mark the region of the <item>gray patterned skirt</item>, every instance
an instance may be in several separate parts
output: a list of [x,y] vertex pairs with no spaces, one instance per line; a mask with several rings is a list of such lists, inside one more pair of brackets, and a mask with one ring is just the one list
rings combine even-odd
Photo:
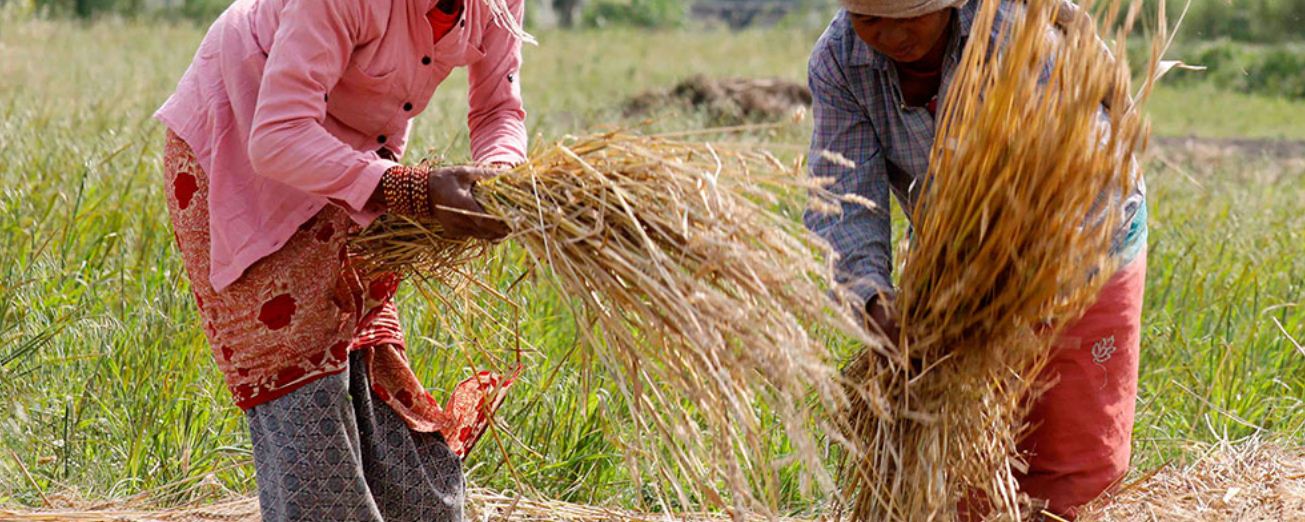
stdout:
[[465,486],[460,459],[451,452],[440,434],[415,432],[371,391],[363,352],[353,352],[347,371],[316,380],[286,395],[248,410],[261,514],[265,522],[297,521],[462,522]]

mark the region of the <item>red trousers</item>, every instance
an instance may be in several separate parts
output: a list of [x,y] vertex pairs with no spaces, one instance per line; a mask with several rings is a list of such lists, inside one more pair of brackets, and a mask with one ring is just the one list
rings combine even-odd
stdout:
[[1030,456],[1028,473],[1018,476],[1021,489],[1032,497],[1049,501],[1048,510],[1062,517],[1073,518],[1079,507],[1095,498],[1120,480],[1128,469],[1137,392],[1141,313],[1146,267],[1146,253],[1144,249],[1134,260],[1117,271],[1082,318],[1065,331],[1056,341],[1046,376],[1055,383],[1035,403],[1028,420],[1036,427],[1020,446]]

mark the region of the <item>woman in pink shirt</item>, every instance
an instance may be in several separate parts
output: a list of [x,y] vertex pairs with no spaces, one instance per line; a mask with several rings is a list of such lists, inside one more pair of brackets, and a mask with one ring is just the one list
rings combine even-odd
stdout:
[[[211,27],[176,90],[156,115],[168,128],[164,159],[169,212],[211,349],[237,405],[248,414],[263,520],[461,520],[464,487],[459,459],[475,444],[508,383],[484,372],[458,386],[443,407],[422,387],[408,366],[393,296],[399,279],[393,275],[371,277],[353,269],[345,237],[384,212],[436,218],[450,234],[496,239],[506,234],[502,224],[485,216],[470,194],[471,184],[525,158],[526,136],[519,84],[524,0],[237,0]],[[401,165],[411,118],[425,109],[436,87],[458,66],[468,67],[470,145],[476,165],[429,169]]]

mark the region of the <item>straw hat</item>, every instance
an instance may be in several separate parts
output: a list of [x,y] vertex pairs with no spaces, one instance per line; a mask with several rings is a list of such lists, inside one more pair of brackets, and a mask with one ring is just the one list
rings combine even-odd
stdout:
[[910,18],[942,10],[951,7],[958,7],[964,4],[967,0],[840,0],[841,5],[850,12],[857,14],[890,18]]

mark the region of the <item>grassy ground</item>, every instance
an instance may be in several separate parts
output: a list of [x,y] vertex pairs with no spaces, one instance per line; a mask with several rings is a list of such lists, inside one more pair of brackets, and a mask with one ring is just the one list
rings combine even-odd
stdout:
[[1193,136],[1217,138],[1253,138],[1275,140],[1305,140],[1305,103],[1282,98],[1252,95],[1218,90],[1212,87],[1198,84],[1181,88],[1163,86],[1159,88],[1151,107],[1155,117],[1153,131],[1160,136]]
[[[0,260],[0,457],[0,503],[39,503],[41,493],[74,487],[89,495],[122,495],[212,476],[225,487],[246,492],[253,485],[242,415],[230,403],[208,354],[158,191],[162,129],[149,118],[184,69],[203,31],[189,26],[145,26],[107,22],[92,25],[0,20]],[[1305,340],[1305,167],[1300,160],[1170,150],[1151,163],[1153,222],[1135,463],[1142,469],[1185,454],[1191,443],[1260,433],[1301,443],[1305,421],[1305,353],[1297,352],[1284,332]],[[469,463],[471,480],[483,485],[575,501],[636,506],[649,492],[633,487],[619,438],[630,426],[607,382],[576,371],[591,362],[576,352],[572,326],[558,297],[528,285],[518,293],[530,366],[506,409],[507,433],[482,447]],[[621,124],[618,105],[628,96],[693,74],[804,77],[806,53],[817,34],[803,31],[690,34],[611,31],[541,34],[542,47],[529,49],[523,78],[533,132],[540,142],[600,125]],[[1305,104],[1197,89],[1160,91],[1155,107],[1156,128],[1163,134],[1305,138]],[[405,319],[413,342],[414,366],[427,384],[442,390],[463,377],[460,347],[473,340],[501,353],[508,349],[499,337],[475,336],[476,327],[405,294]],[[465,157],[465,81],[455,75],[414,127],[413,150]],[[707,123],[701,114],[681,114],[655,122],[654,128],[690,128]],[[769,138],[801,146],[808,128],[800,126]],[[793,484],[789,499],[795,507],[810,502]],[[507,261],[494,281],[512,279],[516,269]]]

